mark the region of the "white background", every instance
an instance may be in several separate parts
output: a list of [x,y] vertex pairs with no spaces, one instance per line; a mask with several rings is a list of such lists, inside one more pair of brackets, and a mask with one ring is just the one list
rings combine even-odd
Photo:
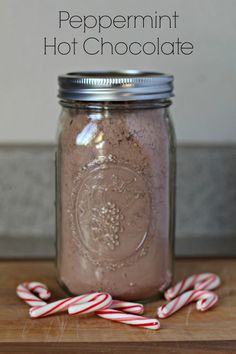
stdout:
[[[175,123],[178,141],[182,143],[236,143],[236,23],[235,19],[236,7],[236,0],[138,0],[96,0],[92,1],[64,0],[0,0],[0,143],[49,143],[54,142],[59,107],[57,101],[57,74],[75,70],[124,69],[144,69],[155,70],[175,74],[175,96],[172,112]],[[156,9],[159,13],[171,15],[176,10],[180,16],[177,29],[159,31],[154,29],[141,31],[116,30],[104,32],[103,36],[109,41],[150,41],[159,36],[164,40],[174,40],[179,36],[182,40],[194,42],[195,50],[191,56],[106,56],[89,56],[82,54],[75,56],[43,56],[43,36],[50,38],[56,36],[61,40],[69,40],[74,36],[79,39],[86,38],[79,30],[58,30],[58,10],[67,10],[73,14],[84,15],[92,14],[99,15],[153,14]],[[98,36],[96,32],[90,32],[89,36],[93,35]]]

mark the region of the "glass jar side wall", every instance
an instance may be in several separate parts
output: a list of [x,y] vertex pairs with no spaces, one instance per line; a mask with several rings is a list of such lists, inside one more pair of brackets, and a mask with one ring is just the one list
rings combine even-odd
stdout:
[[[58,140],[57,163],[57,263],[59,281],[72,293],[76,294],[93,290],[110,291],[113,296],[136,300],[142,300],[152,297],[169,285],[172,276],[174,227],[175,181],[175,142],[173,125],[167,111],[168,103],[161,102],[152,104],[133,103],[102,105],[94,104],[70,107],[65,107],[61,116]],[[93,198],[97,211],[91,211],[86,214],[79,214],[84,207],[75,199],[71,207],[71,193],[74,187],[83,203],[95,185],[103,196],[107,185],[113,200],[109,201],[107,195],[100,206],[101,196],[93,194]],[[118,196],[117,191],[111,193],[112,188],[119,188],[128,181],[135,181],[129,189],[130,198],[135,201],[128,210],[133,212],[127,213],[127,202]],[[78,267],[83,270],[91,280],[90,289],[84,278],[82,285],[83,272],[73,282],[69,274],[75,274]],[[101,216],[101,208],[108,219],[114,213],[119,223],[114,224]],[[128,235],[139,235],[131,243],[123,240]],[[82,176],[78,183],[82,188],[75,187],[72,182],[79,177],[79,172]],[[165,221],[161,224],[155,224],[154,219],[162,216]],[[133,228],[127,229],[126,218],[133,221]],[[103,183],[97,184],[97,172],[102,174]],[[123,286],[122,292],[115,288],[116,281]],[[82,174],[81,168],[89,168],[89,173]],[[107,230],[100,229],[106,220]],[[159,180],[165,181],[165,192]],[[117,168],[117,161],[111,161],[114,157],[119,159]],[[84,191],[86,183],[89,187],[87,192]],[[109,240],[100,235],[106,233]],[[137,271],[140,279],[137,284]],[[113,175],[112,186],[109,181]],[[153,260],[159,257],[159,263]],[[90,223],[90,231],[86,225]],[[117,175],[122,181],[117,181]],[[139,195],[134,194],[138,189]],[[77,216],[73,216],[76,209]],[[121,230],[125,228],[127,233]],[[151,200],[147,199],[150,194]]]

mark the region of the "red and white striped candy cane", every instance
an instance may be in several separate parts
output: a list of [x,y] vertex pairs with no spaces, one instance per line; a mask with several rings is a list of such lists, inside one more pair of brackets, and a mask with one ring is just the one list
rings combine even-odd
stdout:
[[203,274],[198,274],[190,276],[183,280],[179,282],[175,285],[167,290],[164,294],[164,297],[169,301],[173,299],[177,296],[190,289],[199,290],[212,290],[218,287],[219,286],[221,282],[220,277],[215,274],[211,273],[201,273]]
[[160,324],[158,320],[132,314],[128,314],[114,309],[103,309],[105,310],[100,310],[95,313],[100,317],[113,321],[122,323],[136,326],[141,328],[145,328],[149,329],[156,330],[160,328]]
[[190,302],[197,301],[196,308],[200,311],[205,311],[209,309],[215,305],[218,301],[218,297],[214,292],[203,290],[192,290],[184,293],[180,295],[173,300],[161,306],[157,309],[157,314],[159,318],[165,318],[170,316],[186,305],[190,303]]
[[[94,306],[102,306],[99,308],[107,308],[114,309],[129,313],[138,314],[143,314],[144,310],[144,306],[142,304],[124,301],[118,300],[114,300],[110,301],[110,298],[106,298],[108,299],[104,302],[104,307],[98,303],[94,302]],[[91,303],[79,305],[81,304],[76,304],[68,309],[69,314],[73,314],[80,313],[86,313],[93,312],[98,310],[98,308],[93,308],[93,306],[92,302],[89,302]]]
[[26,282],[22,284],[29,290],[34,293],[38,294],[38,295],[41,299],[46,300],[50,298],[51,296],[51,294],[46,285],[40,282],[32,281],[34,282]]
[[[22,283],[17,286],[16,291],[17,296],[30,306],[42,306],[46,305],[46,302],[42,300],[38,297],[33,294],[28,288],[28,284],[30,283]],[[40,291],[39,296],[42,296],[42,294]]]
[[88,301],[84,303],[77,303],[68,307],[68,313],[71,315],[80,315],[89,313],[94,312],[101,309],[105,309],[109,307],[112,303],[112,297],[107,293],[99,293],[93,301]]
[[30,313],[30,317],[35,318],[45,317],[50,315],[68,310],[69,307],[76,304],[80,304],[85,303],[96,300],[102,294],[100,293],[94,293],[90,294],[87,294],[74,297],[72,297],[56,301],[48,304],[44,304],[44,306],[38,307],[32,307],[29,312]]
[[111,306],[110,304],[109,308],[118,310],[129,313],[138,314],[143,314],[144,310],[144,306],[142,304],[130,302],[118,300],[113,300]]

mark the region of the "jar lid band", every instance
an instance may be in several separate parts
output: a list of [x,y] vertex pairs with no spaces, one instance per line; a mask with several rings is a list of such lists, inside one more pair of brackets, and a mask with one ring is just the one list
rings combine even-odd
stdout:
[[145,100],[166,99],[173,96],[173,76],[157,72],[150,72],[129,70],[127,71],[120,71],[76,72],[69,73],[58,77],[59,89],[58,97],[64,100],[83,101],[124,101]]

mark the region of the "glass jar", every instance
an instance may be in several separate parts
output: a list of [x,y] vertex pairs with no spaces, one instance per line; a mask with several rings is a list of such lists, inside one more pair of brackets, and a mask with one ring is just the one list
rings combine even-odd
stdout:
[[159,73],[126,71],[124,72],[101,72],[71,73],[59,77],[59,94],[62,111],[59,122],[56,161],[57,269],[59,282],[72,294],[80,294],[98,291],[108,292],[115,298],[126,300],[146,300],[154,298],[169,286],[172,278],[175,213],[175,143],[174,130],[168,109],[173,87],[173,77]]

